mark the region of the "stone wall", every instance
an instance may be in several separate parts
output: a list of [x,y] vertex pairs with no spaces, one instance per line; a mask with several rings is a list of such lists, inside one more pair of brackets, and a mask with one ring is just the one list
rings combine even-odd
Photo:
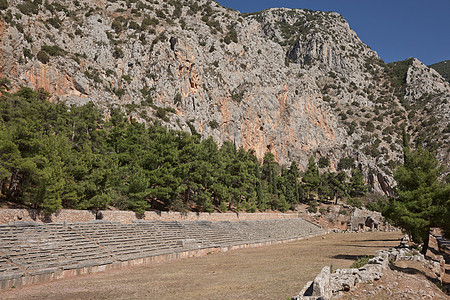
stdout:
[[95,220],[96,216],[94,212],[85,210],[61,210],[53,214],[49,215],[44,214],[38,210],[32,209],[0,209],[0,224],[3,224],[11,222],[24,221],[24,222],[31,221],[42,223],[50,223],[67,222],[71,223],[76,222],[87,222]]
[[[385,222],[384,218],[380,212],[370,211],[365,209],[354,208],[350,218],[350,222],[347,225],[349,226],[348,230],[353,231],[379,230],[384,229],[386,230],[389,226],[384,226]],[[372,226],[371,222],[368,223],[368,221],[372,221],[375,228],[371,228]]]
[[228,213],[216,213],[194,212],[171,212],[163,211],[159,212],[155,211],[147,211],[143,216],[137,216],[134,212],[126,211],[100,211],[97,215],[98,218],[107,221],[117,221],[125,224],[132,223],[132,221],[137,219],[149,221],[168,221],[166,222],[175,221],[209,221],[213,222],[222,221],[243,221],[256,220],[279,219],[287,219],[300,217],[295,213],[236,213],[232,212]]
[[162,221],[199,221],[201,220],[214,222],[219,221],[244,221],[255,220],[278,219],[286,219],[300,217],[295,213],[224,213],[178,212],[164,212],[148,211],[142,216],[137,216],[134,212],[128,211],[101,211],[97,212],[84,210],[62,210],[50,215],[41,214],[38,210],[30,209],[0,209],[0,224],[4,224],[9,222],[26,221],[33,221],[41,223],[48,223],[67,222],[71,223],[78,222],[87,222],[99,219],[107,221],[116,221],[125,224],[131,223],[135,220]]
[[441,284],[445,270],[445,262],[442,256],[439,256],[439,261],[434,261],[430,258],[426,258],[414,248],[406,245],[409,240],[406,235],[399,246],[386,250],[379,250],[375,252],[376,256],[368,260],[367,264],[359,268],[338,269],[331,274],[330,267],[324,267],[314,280],[307,283],[303,288],[298,295],[291,298],[293,300],[310,300],[331,299],[338,298],[343,295],[343,292],[347,292],[353,289],[360,283],[372,283],[382,277],[385,270],[389,269],[389,261],[407,260],[411,261],[419,261],[426,267],[434,272]]

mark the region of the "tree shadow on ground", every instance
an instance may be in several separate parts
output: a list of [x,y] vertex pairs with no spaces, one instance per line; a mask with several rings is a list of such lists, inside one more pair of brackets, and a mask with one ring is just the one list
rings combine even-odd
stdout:
[[440,283],[440,281],[436,278],[431,277],[426,274],[426,273],[422,271],[412,267],[400,267],[393,264],[390,264],[390,268],[393,270],[404,273],[409,274],[415,275],[418,274],[422,275],[428,279],[426,280],[428,280],[434,283]]
[[433,253],[433,254],[437,256],[442,255],[442,253],[441,253],[436,249],[432,247],[429,247],[428,250],[429,251]]
[[355,261],[356,260],[363,257],[365,257],[368,255],[357,255],[343,254],[340,254],[332,256],[333,259],[339,259]]
[[365,242],[373,242],[384,241],[388,242],[393,241],[401,241],[397,238],[392,238],[394,239],[372,239],[362,240]]
[[352,244],[348,244],[346,245],[339,245],[342,247],[351,247],[368,248],[376,248],[385,249],[386,247],[386,245],[358,245]]

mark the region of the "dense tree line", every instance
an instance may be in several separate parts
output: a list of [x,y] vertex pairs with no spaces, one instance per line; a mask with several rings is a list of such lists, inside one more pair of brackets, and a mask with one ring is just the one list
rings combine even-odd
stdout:
[[[21,204],[51,213],[61,208],[90,209],[105,209],[111,206],[141,213],[149,209],[161,209],[211,211],[243,210],[251,212],[270,209],[285,211],[301,202],[310,204],[313,211],[318,201],[328,201],[361,196],[367,191],[358,168],[352,171],[353,176],[347,180],[345,172],[320,174],[314,158],[310,159],[307,171],[302,175],[294,161],[288,168],[279,166],[271,153],[266,153],[262,165],[251,150],[237,149],[233,143],[226,142],[220,147],[210,138],[201,140],[198,134],[169,130],[157,123],[145,125],[128,119],[117,109],[111,109],[106,119],[93,104],[70,108],[62,104],[48,102],[49,94],[44,91],[23,88],[13,94],[8,94],[3,89],[0,104],[0,201]],[[326,166],[330,162],[321,158],[320,167]]]

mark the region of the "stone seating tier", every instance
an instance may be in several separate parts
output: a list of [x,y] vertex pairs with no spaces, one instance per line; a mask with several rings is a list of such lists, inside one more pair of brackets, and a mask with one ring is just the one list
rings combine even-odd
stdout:
[[300,218],[294,219],[270,220],[232,222],[228,221],[215,222],[203,221],[188,221],[174,222],[152,221],[137,221],[132,224],[122,224],[118,222],[104,222],[40,224],[32,222],[22,222],[0,225],[0,289],[9,286],[1,280],[51,273],[60,270],[69,270],[93,266],[97,266],[141,258],[147,258],[160,255],[180,253],[186,251],[251,244],[263,242],[294,239],[321,233],[323,231],[319,227]]

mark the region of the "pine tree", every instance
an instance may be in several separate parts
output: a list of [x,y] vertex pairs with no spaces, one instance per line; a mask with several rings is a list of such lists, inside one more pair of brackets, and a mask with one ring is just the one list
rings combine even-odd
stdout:
[[441,226],[448,221],[443,220],[443,212],[448,211],[448,201],[449,189],[448,184],[443,183],[439,179],[442,169],[439,165],[437,159],[426,150],[420,147],[413,151],[405,147],[404,164],[395,171],[394,176],[397,183],[396,191],[399,197],[391,200],[388,206],[383,210],[383,214],[396,225],[402,227],[412,238],[416,243],[423,243],[422,253],[426,254],[428,247],[430,227]]
[[293,161],[290,166],[287,174],[288,178],[287,182],[289,190],[293,193],[292,197],[293,197],[291,201],[287,200],[292,204],[298,204],[300,201],[300,184],[299,182],[300,172],[297,165],[295,161]]
[[350,178],[349,189],[350,196],[355,197],[361,197],[365,195],[367,193],[368,187],[364,184],[363,175],[360,169],[356,168],[352,170],[352,177]]
[[305,184],[307,191],[308,195],[308,200],[313,199],[314,195],[315,192],[317,194],[320,183],[320,178],[319,173],[314,157],[311,156],[308,163],[308,167],[302,179],[302,180]]
[[262,172],[262,179],[266,181],[267,183],[268,191],[273,194],[277,195],[277,185],[278,165],[276,162],[273,154],[269,152],[267,152],[264,157],[263,161]]

